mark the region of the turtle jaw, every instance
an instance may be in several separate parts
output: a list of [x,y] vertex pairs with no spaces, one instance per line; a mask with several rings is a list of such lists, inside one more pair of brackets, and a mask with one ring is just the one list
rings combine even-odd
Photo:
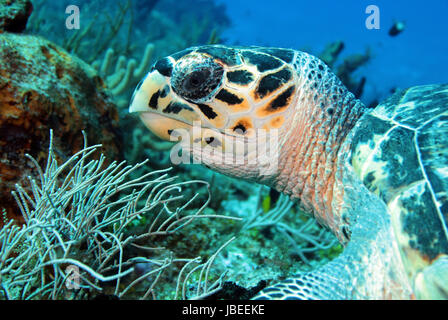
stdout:
[[172,134],[174,130],[184,129],[190,132],[192,125],[186,123],[178,120],[174,119],[152,112],[140,112],[139,114],[140,118],[144,124],[150,131],[163,140],[170,141],[176,141],[178,140],[175,135]]

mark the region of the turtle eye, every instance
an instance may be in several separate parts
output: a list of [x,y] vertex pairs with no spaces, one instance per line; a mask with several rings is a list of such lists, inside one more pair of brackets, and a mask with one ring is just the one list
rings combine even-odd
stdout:
[[209,59],[199,63],[196,61],[185,61],[177,66],[175,67],[171,81],[171,84],[174,92],[188,100],[195,102],[201,102],[210,99],[212,94],[222,81],[224,71],[222,66]]
[[185,80],[184,81],[183,86],[186,91],[192,91],[200,89],[201,85],[210,77],[210,71],[206,69],[202,69],[204,70],[195,71],[186,76]]

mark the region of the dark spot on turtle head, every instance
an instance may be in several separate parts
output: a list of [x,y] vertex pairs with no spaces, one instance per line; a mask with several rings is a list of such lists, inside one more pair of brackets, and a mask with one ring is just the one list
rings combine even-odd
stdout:
[[185,104],[178,102],[170,102],[167,107],[162,111],[165,113],[170,113],[177,114],[181,111],[183,110],[194,111],[191,107],[186,104]]
[[246,70],[237,70],[235,71],[231,71],[227,73],[227,77],[228,81],[234,83],[242,85],[244,85],[248,84],[254,80],[254,78],[253,74]]
[[229,66],[233,66],[241,64],[241,61],[238,54],[237,50],[230,48],[219,46],[205,46],[198,49],[197,52],[201,53],[205,53],[208,54],[214,58],[219,60],[225,64]]
[[259,71],[262,72],[278,68],[283,64],[282,61],[269,55],[265,54],[259,54],[252,51],[242,51],[242,54],[244,58],[245,59],[251,64],[256,66]]
[[246,127],[242,124],[239,124],[233,128],[233,130],[235,133],[244,135],[247,131]]
[[203,104],[197,104],[197,105],[201,111],[206,117],[210,119],[214,119],[218,116],[210,106]]
[[291,63],[293,61],[294,55],[294,51],[290,49],[274,48],[259,48],[257,51],[270,54],[282,60],[287,63]]
[[245,100],[230,92],[225,89],[223,89],[216,95],[216,99],[228,103],[226,104],[233,105],[240,104]]
[[293,85],[286,90],[282,93],[277,96],[269,105],[268,110],[277,110],[286,107],[289,103],[294,92],[295,86]]
[[289,81],[292,77],[292,73],[287,69],[283,69],[279,71],[268,75],[267,75],[261,79],[258,86],[256,91],[256,95],[260,98],[262,98],[268,94],[278,89],[283,84]]
[[158,61],[157,61],[154,67],[158,72],[164,76],[169,77],[171,76],[173,68],[173,66],[168,58],[164,58]]
[[161,92],[160,93],[160,98],[164,98],[169,94],[170,90],[170,89],[169,85],[165,85],[165,86]]
[[322,71],[324,70],[324,66],[323,65],[319,65],[318,68],[321,72]]
[[334,109],[331,107],[330,106],[327,110],[328,115],[332,116],[334,113]]
[[158,103],[158,99],[160,95],[160,90],[159,90],[153,94],[149,101],[149,107],[156,110],[157,108]]

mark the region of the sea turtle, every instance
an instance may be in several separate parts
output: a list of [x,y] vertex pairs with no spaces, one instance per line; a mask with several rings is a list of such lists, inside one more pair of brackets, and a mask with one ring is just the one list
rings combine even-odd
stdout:
[[[207,166],[228,175],[263,183],[300,201],[301,205],[334,233],[344,247],[343,253],[334,260],[312,272],[301,273],[261,291],[256,298],[265,299],[385,299],[448,298],[448,85],[429,85],[416,87],[397,93],[374,109],[368,109],[351,93],[322,61],[310,54],[289,49],[256,47],[232,47],[220,45],[209,45],[190,48],[159,60],[136,89],[130,105],[130,112],[138,112],[146,126],[162,138],[169,139],[174,129],[182,129],[193,134],[180,142],[183,148]],[[267,158],[259,154],[260,141],[265,150],[277,150]],[[200,125],[201,133],[194,135],[196,122]],[[240,161],[223,161],[224,155]],[[267,138],[276,137],[277,145]]]

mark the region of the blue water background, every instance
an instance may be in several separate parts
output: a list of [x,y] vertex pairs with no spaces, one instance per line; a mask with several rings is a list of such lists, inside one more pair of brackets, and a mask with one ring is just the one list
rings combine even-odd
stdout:
[[[288,0],[217,0],[218,3],[226,3],[227,12],[232,21],[232,26],[222,34],[228,44],[237,43],[243,45],[262,45],[303,49],[308,48],[317,53],[321,52],[328,43],[338,40],[344,41],[345,47],[341,57],[356,53],[363,53],[368,46],[371,48],[373,56],[371,61],[357,71],[356,76],[367,76],[367,82],[362,100],[368,101],[377,98],[387,97],[391,88],[402,88],[423,84],[448,82],[448,0],[429,0],[425,1],[407,0],[376,0],[372,1],[356,0],[341,0],[337,1],[319,0]],[[367,6],[373,4],[380,8],[380,30],[368,30],[365,26],[365,21],[368,16],[365,12]],[[396,37],[390,37],[387,32],[396,20],[405,21],[407,26],[404,32]]]

